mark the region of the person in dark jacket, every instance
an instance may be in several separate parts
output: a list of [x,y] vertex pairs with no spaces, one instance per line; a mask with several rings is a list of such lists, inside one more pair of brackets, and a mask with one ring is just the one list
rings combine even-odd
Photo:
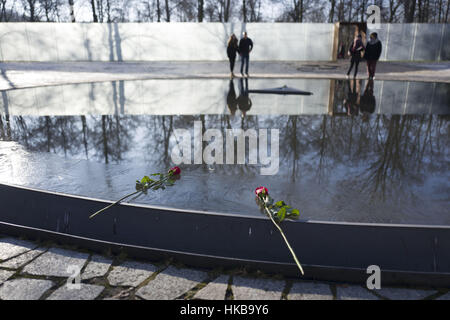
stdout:
[[349,54],[351,57],[351,63],[347,73],[348,77],[354,65],[355,66],[354,77],[356,78],[358,72],[358,68],[361,58],[361,53],[364,49],[364,46],[362,42],[362,38],[360,34],[357,34],[357,35],[351,45],[350,44]]
[[236,53],[239,52],[238,41],[235,35],[233,34],[232,34],[229,39],[227,45],[227,55],[229,59],[230,66],[231,78],[235,77],[234,76],[233,70],[234,70],[235,61],[236,57]]
[[242,114],[242,117],[245,117],[246,113],[246,112],[250,110],[252,106],[252,102],[250,98],[249,99],[248,84],[248,79],[245,79],[245,87],[244,84],[244,79],[242,78],[240,79],[239,88],[239,97],[237,98],[237,102],[240,110]]
[[366,46],[365,54],[364,58],[366,59],[367,65],[367,70],[369,79],[373,79],[375,75],[377,61],[378,61],[381,55],[382,49],[382,45],[378,37],[377,33],[373,33],[370,35],[370,39]]
[[239,45],[239,51],[241,58],[241,68],[240,70],[243,77],[244,75],[243,71],[244,69],[244,64],[246,65],[245,72],[248,78],[249,74],[248,75],[249,64],[249,55],[253,48],[253,43],[251,39],[247,37],[247,32],[243,32],[243,38],[240,40]]

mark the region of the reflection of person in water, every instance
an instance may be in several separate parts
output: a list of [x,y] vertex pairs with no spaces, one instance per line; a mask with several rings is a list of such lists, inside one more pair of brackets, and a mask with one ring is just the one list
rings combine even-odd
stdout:
[[243,118],[246,114],[246,112],[250,110],[252,106],[252,102],[249,97],[248,92],[248,80],[246,77],[245,82],[245,88],[244,85],[244,79],[240,77],[239,88],[239,97],[237,98],[237,102],[242,113]]
[[338,57],[336,58],[340,59],[344,59],[345,57],[345,48],[344,44],[341,44],[340,47],[338,55]]
[[344,100],[344,105],[349,116],[358,115],[360,102],[360,80],[349,80],[348,83],[348,89],[347,96]]
[[234,116],[237,109],[237,105],[238,103],[234,86],[233,80],[230,80],[229,85],[229,90],[227,96],[227,104],[229,109],[232,116]]
[[370,114],[375,111],[376,101],[375,97],[373,93],[374,82],[373,79],[371,79],[367,81],[365,90],[362,97],[361,98],[361,102],[360,109],[363,114],[363,118],[367,118],[369,113]]

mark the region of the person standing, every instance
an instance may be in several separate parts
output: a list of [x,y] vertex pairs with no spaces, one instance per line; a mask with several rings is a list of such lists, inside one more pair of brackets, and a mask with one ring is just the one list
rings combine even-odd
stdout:
[[367,70],[369,79],[374,79],[375,75],[376,68],[377,62],[379,59],[381,55],[382,50],[382,46],[381,42],[378,38],[378,37],[377,33],[371,33],[370,35],[370,39],[366,46],[364,59],[365,57],[367,65]]
[[362,38],[360,34],[357,34],[351,45],[349,50],[349,54],[351,57],[351,63],[347,73],[348,77],[354,65],[355,66],[354,77],[356,78],[358,72],[358,68],[360,61],[362,57],[362,53],[364,49],[364,46],[362,42]]
[[227,55],[229,59],[231,76],[230,74],[231,79],[235,76],[233,72],[236,58],[236,53],[239,52],[238,41],[238,40],[235,35],[236,34],[232,34],[229,39],[227,45]]
[[253,43],[251,39],[247,36],[247,32],[243,32],[243,39],[242,37],[239,43],[239,51],[241,58],[241,67],[240,72],[241,70],[241,75],[244,76],[244,63],[245,65],[245,72],[248,78],[249,76],[248,70],[249,68],[249,55],[253,48]]

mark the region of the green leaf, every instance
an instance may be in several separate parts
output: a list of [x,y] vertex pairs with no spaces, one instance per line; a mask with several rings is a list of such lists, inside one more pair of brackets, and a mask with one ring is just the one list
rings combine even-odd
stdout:
[[280,208],[286,205],[284,201],[283,202],[282,200],[277,202],[276,201],[275,206]]
[[277,218],[279,222],[281,222],[285,219],[286,215],[286,210],[284,207],[280,209],[277,213]]
[[141,179],[141,183],[144,184],[153,182],[153,180],[147,176],[145,176]]

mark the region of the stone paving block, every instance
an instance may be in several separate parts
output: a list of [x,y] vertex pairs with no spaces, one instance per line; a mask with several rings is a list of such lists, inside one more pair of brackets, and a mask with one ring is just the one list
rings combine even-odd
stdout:
[[147,263],[143,263],[132,261],[127,261],[119,266],[114,267],[112,271],[109,274],[107,279],[112,286],[129,286],[136,287],[149,277],[155,272],[157,271],[157,267],[151,264]]
[[265,279],[258,279],[239,277],[234,277],[233,282],[232,289],[234,300],[280,300],[281,298],[282,292],[285,286],[285,282],[284,281]]
[[393,300],[421,300],[433,294],[437,293],[437,291],[431,290],[407,289],[409,288],[395,288],[383,287],[379,290],[377,290],[377,293],[386,298]]
[[337,299],[340,300],[379,300],[379,298],[373,294],[367,289],[361,286],[349,285],[351,286],[337,286],[336,291],[337,289]]
[[73,275],[75,271],[69,269],[72,268],[81,270],[89,255],[88,254],[59,248],[52,248],[24,267],[23,272],[28,274],[49,276],[66,277]]
[[208,284],[200,290],[195,294],[194,298],[198,299],[211,300],[225,300],[226,291],[228,286],[228,281],[230,277],[229,275],[221,275],[213,281]]
[[53,286],[53,282],[48,280],[44,280],[30,279],[20,278],[22,279],[16,279],[5,282],[0,288],[0,299],[5,300],[36,300],[40,298],[43,294]]
[[81,276],[82,279],[90,279],[96,277],[100,277],[105,275],[109,269],[112,262],[112,259],[98,255],[93,255],[90,261],[83,272]]
[[207,279],[207,273],[202,271],[187,269],[180,269],[170,266],[156,276],[156,278],[151,281],[145,286],[139,289],[136,293],[136,295],[144,299],[151,300],[172,300],[177,298],[190,290],[198,284],[198,283]]
[[0,260],[5,260],[13,257],[23,253],[30,250],[34,249],[38,246],[37,245],[31,242],[23,240],[11,238],[1,238],[0,241]]
[[46,251],[47,249],[42,248],[39,248],[32,250],[22,254],[12,259],[6,261],[0,264],[0,267],[3,267],[13,269],[17,269],[21,267],[35,258],[39,255]]
[[295,282],[292,287],[288,295],[288,300],[333,300],[333,297],[330,286],[328,284],[309,282]]
[[80,284],[80,289],[70,289],[65,285],[59,288],[50,295],[46,300],[92,300],[98,297],[105,288],[103,286],[86,284]]
[[445,294],[436,299],[437,300],[450,300],[450,292],[449,292]]
[[16,271],[0,270],[0,285],[12,276],[15,272]]

